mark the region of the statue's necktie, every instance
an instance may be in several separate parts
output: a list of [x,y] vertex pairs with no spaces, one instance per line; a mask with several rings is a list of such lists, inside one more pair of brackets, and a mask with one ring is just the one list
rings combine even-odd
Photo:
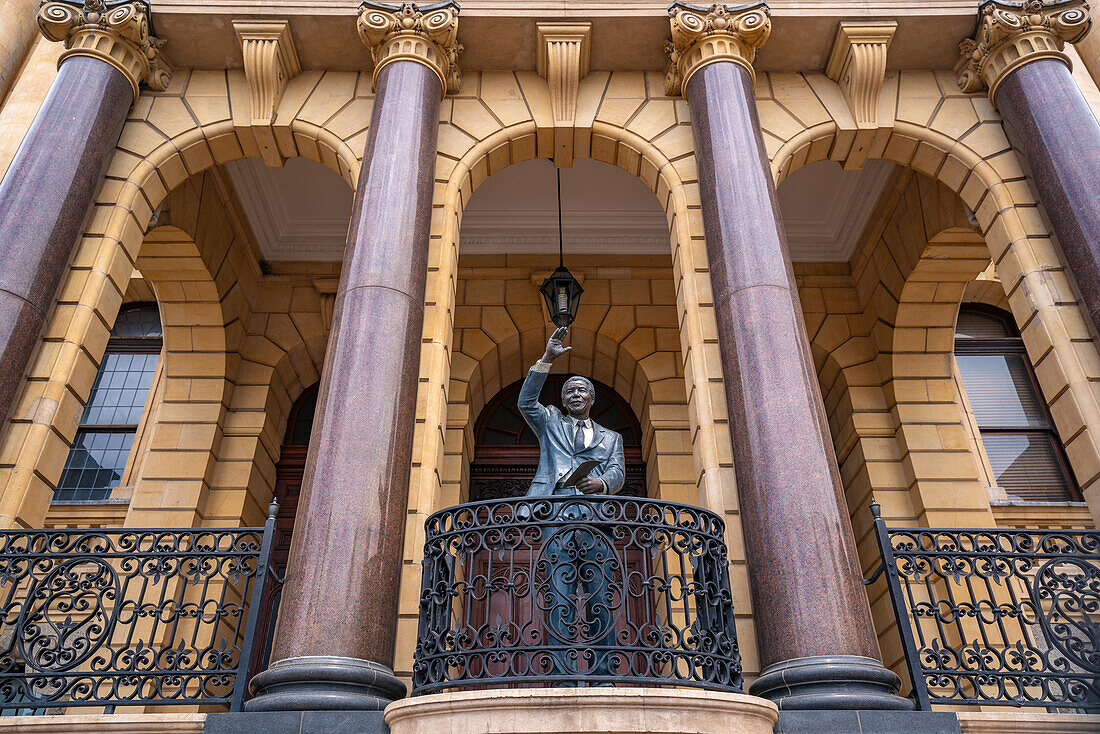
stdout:
[[573,448],[574,448],[574,453],[579,453],[585,448],[584,431],[584,424],[580,422],[577,422]]

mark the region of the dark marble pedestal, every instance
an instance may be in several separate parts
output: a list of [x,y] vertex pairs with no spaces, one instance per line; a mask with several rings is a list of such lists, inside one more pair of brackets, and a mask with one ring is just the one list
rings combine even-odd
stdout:
[[748,557],[755,623],[764,672],[750,692],[775,701],[782,709],[909,709],[912,703],[895,695],[900,680],[881,664],[821,395],[810,351],[771,174],[760,132],[748,71],[730,61],[706,64],[691,76],[685,91],[691,109],[704,221],[738,485],[741,518]]
[[133,98],[132,86],[123,74],[108,63],[86,56],[69,57],[61,66],[49,92],[0,184],[0,421],[6,422],[59,286],[120,135]]
[[[901,711],[799,711],[783,710],[774,729],[775,734],[960,734],[960,727],[956,716],[953,712]],[[204,727],[204,734],[345,734],[390,734],[381,711],[290,711],[254,713],[216,713],[208,715]]]
[[[203,734],[389,734],[389,728],[385,723],[382,711],[276,711],[265,712],[212,713],[208,715],[204,723]],[[924,734],[921,732],[911,732],[911,734]]]
[[358,185],[314,427],[304,477],[272,658],[278,662],[252,680],[253,699],[245,705],[249,711],[296,710],[379,709],[404,694],[404,686],[392,674],[421,344],[433,180],[441,89],[437,75],[420,63],[400,60],[383,68],[379,77],[370,132]]
[[1008,74],[997,89],[995,100],[1011,143],[1022,156],[1094,324],[1100,329],[1100,172],[1100,126],[1065,64],[1055,59],[1041,59],[1024,65]]
[[774,730],[775,734],[960,734],[960,727],[957,716],[951,712],[863,710],[837,711],[814,711],[782,710]]

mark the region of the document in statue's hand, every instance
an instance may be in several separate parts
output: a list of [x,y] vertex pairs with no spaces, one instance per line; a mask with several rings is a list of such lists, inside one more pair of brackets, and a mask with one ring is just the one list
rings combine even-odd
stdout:
[[591,472],[600,462],[597,460],[586,460],[579,465],[562,484],[563,487],[575,487],[580,480],[588,476]]

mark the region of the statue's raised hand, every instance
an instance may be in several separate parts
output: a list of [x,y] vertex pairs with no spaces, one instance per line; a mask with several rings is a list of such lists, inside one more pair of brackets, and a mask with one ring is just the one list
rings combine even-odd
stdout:
[[541,361],[545,363],[551,362],[572,349],[568,347],[563,346],[562,341],[568,334],[568,327],[558,327],[548,341],[544,354]]

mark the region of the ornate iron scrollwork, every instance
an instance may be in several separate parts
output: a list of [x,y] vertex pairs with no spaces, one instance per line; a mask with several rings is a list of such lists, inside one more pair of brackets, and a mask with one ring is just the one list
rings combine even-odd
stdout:
[[0,709],[25,709],[100,705],[110,710],[121,704],[191,704],[228,703],[235,709],[242,703],[253,642],[256,612],[249,610],[266,571],[274,525],[273,515],[264,528],[152,530],[41,530],[0,532]]
[[876,514],[876,531],[884,561],[884,568],[919,706],[927,710],[932,703],[1025,705],[1100,711],[1100,533],[1093,531],[971,530],[888,528]]
[[486,501],[457,506],[432,515],[427,522],[418,640],[413,671],[413,695],[471,686],[634,684],[688,686],[740,692],[742,682],[722,520],[715,514],[698,508],[642,498],[577,496]]

